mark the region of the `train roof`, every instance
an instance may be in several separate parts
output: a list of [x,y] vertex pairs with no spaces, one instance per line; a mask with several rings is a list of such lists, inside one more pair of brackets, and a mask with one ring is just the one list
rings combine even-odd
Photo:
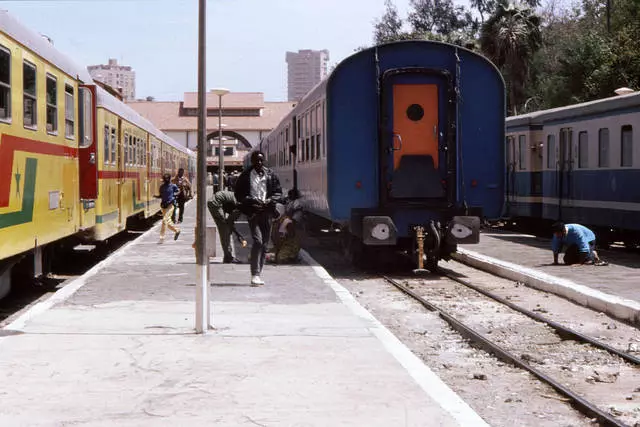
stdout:
[[191,154],[194,152],[179,144],[165,134],[151,123],[150,121],[143,117],[129,106],[118,99],[99,86],[96,86],[97,100],[96,105],[109,111],[121,117],[131,123],[143,129],[153,135],[160,140],[170,145],[179,150]]
[[86,84],[90,84],[94,81],[85,67],[79,66],[75,63],[67,56],[59,51],[48,41],[41,35],[26,27],[13,17],[5,10],[0,10],[0,30],[16,41],[32,51],[45,60],[58,68],[70,76],[79,80]]
[[549,109],[507,118],[507,127],[513,127],[527,125],[543,124],[550,121],[600,114],[618,110],[636,107],[640,107],[640,92],[634,92],[629,94],[619,95],[587,102]]

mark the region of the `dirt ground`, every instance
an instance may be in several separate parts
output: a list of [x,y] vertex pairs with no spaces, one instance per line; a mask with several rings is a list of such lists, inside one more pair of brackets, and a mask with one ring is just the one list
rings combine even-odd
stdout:
[[[357,300],[417,355],[492,426],[583,426],[594,425],[593,421],[577,412],[563,397],[528,373],[503,362],[470,344],[441,319],[374,274],[363,273],[350,266],[340,252],[336,238],[329,236],[307,236],[304,241],[304,248],[355,296]],[[552,367],[570,387],[596,401],[604,411],[611,413],[630,425],[640,427],[640,383],[634,384],[640,370],[601,350],[587,349],[582,353],[574,341],[562,341],[553,332],[530,328],[520,315],[514,316],[509,309],[496,308],[488,315],[487,304],[471,297],[454,282],[440,276],[428,275],[417,282],[409,281],[427,299],[452,312],[466,313],[464,321],[485,332],[488,338],[521,343],[526,350],[521,351],[520,357],[545,369]],[[442,265],[501,296],[625,351],[637,351],[640,346],[640,334],[638,330],[558,297],[534,290],[510,281],[494,277],[454,262]]]

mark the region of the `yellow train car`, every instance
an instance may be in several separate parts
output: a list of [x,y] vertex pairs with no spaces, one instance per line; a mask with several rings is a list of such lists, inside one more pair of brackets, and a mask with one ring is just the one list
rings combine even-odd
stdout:
[[11,268],[27,256],[33,256],[35,275],[43,274],[43,249],[68,237],[102,241],[126,229],[127,219],[137,216],[145,218],[155,215],[160,209],[158,200],[154,199],[162,173],[168,172],[174,175],[180,165],[194,164],[195,154],[176,143],[122,102],[94,83],[85,68],[76,65],[38,34],[24,27],[5,11],[0,11],[0,299],[10,290]]

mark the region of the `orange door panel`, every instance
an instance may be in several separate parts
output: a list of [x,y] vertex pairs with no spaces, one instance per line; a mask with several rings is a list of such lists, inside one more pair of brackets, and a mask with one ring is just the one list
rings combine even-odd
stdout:
[[402,156],[410,154],[415,155],[432,155],[434,167],[438,169],[438,86],[434,84],[395,84],[393,88],[393,121],[394,171],[398,168]]

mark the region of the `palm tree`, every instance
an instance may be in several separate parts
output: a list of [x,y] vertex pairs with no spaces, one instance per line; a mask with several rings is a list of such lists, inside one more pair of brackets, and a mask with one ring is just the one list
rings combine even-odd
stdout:
[[502,1],[496,10],[482,26],[480,37],[480,46],[482,51],[502,72],[507,83],[510,110],[515,116],[519,107],[524,101],[524,85],[527,79],[531,62],[536,51],[541,47],[542,41],[540,26],[540,19],[531,8]]

